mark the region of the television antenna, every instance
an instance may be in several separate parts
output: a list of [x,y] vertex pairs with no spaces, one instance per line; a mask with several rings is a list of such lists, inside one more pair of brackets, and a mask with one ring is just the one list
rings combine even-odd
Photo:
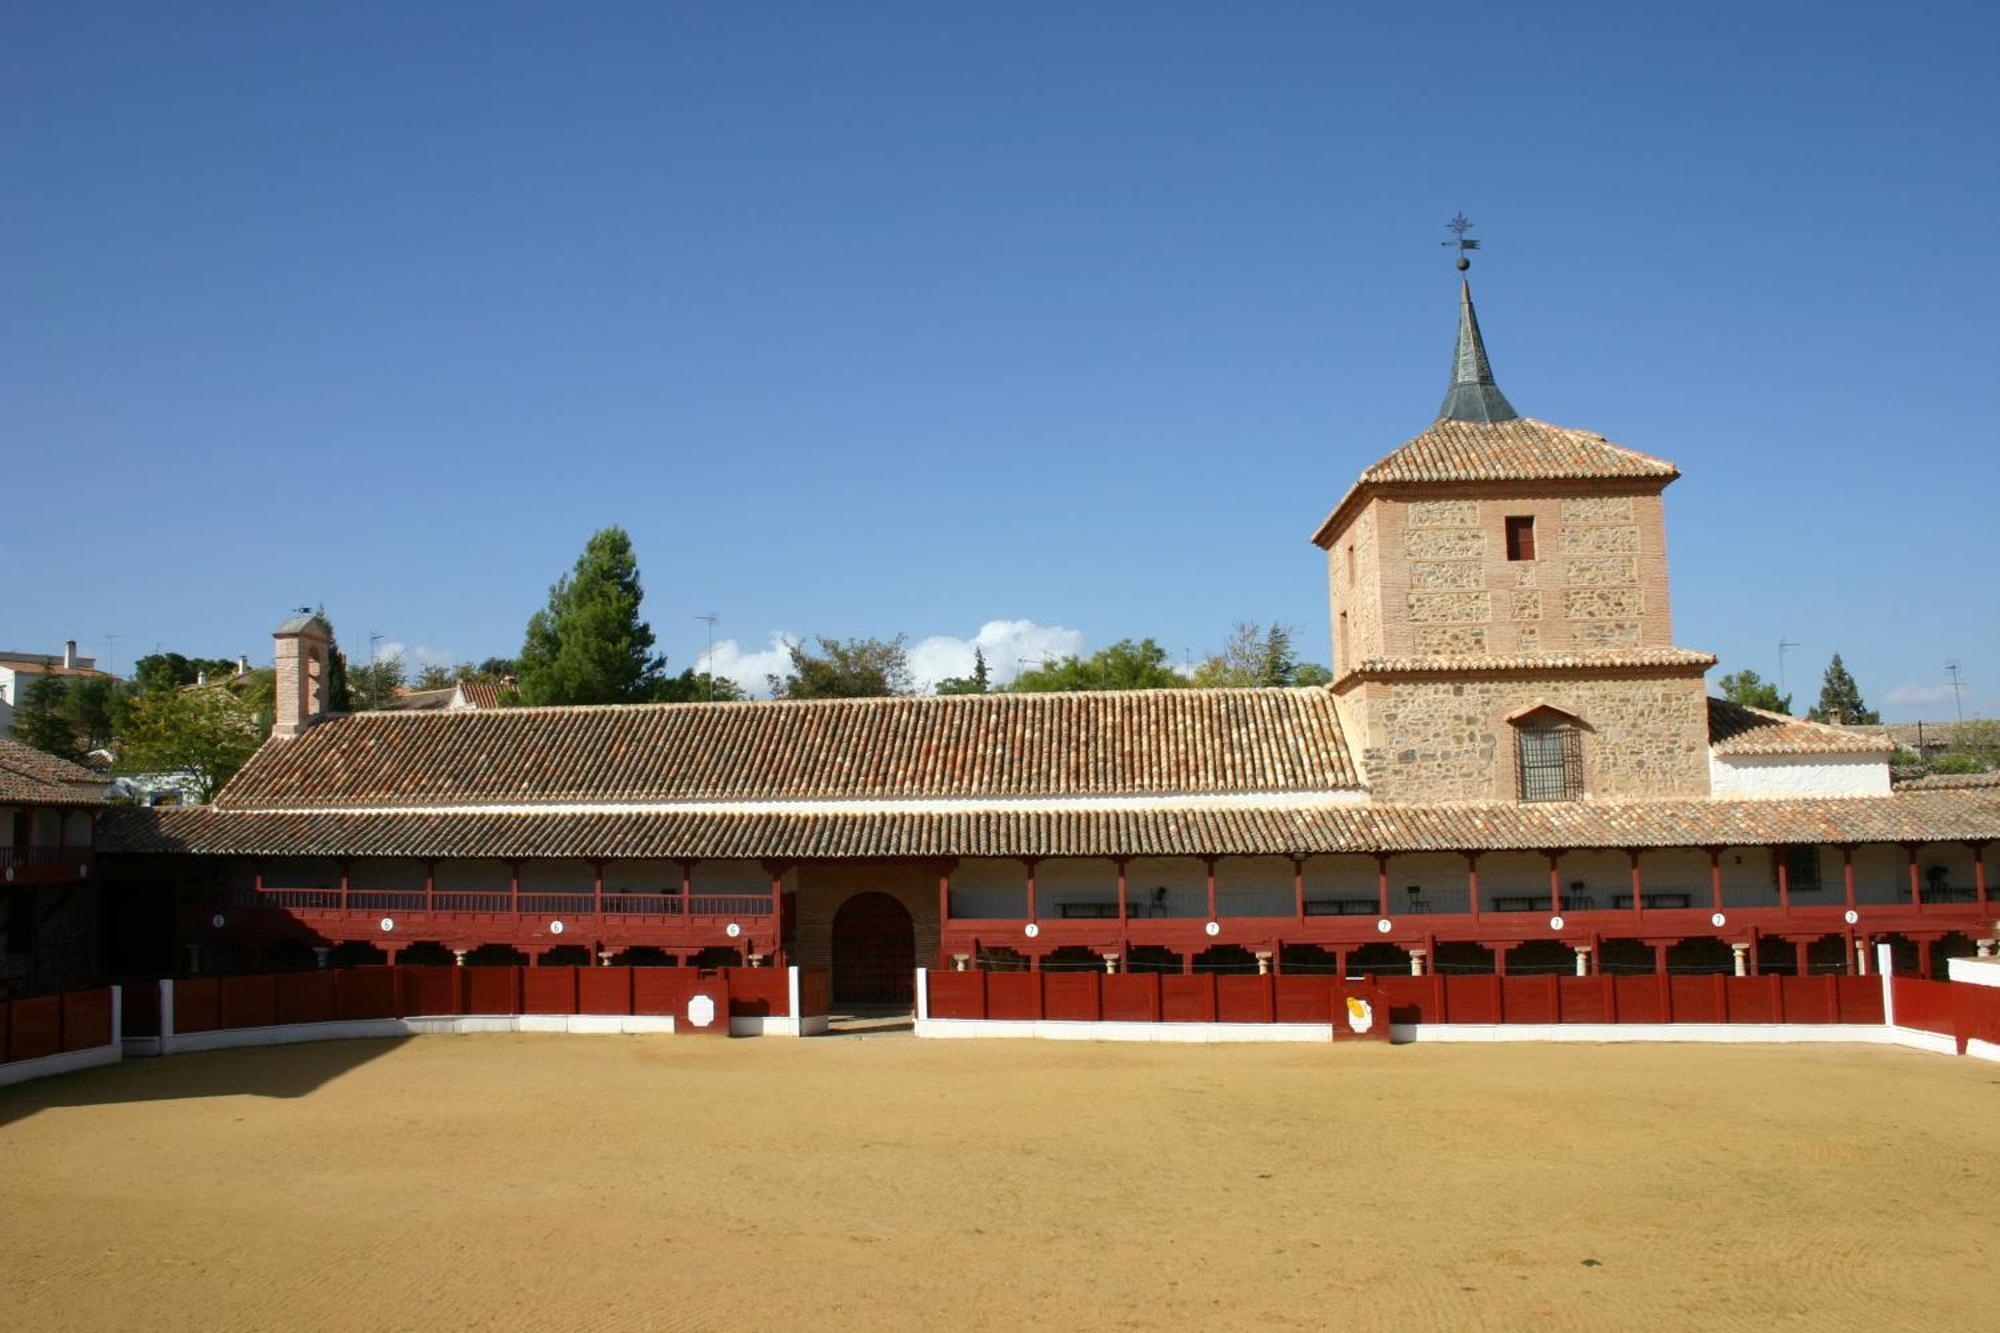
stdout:
[[1796,641],[1792,641],[1781,636],[1778,646],[1778,654],[1780,677],[1780,694],[1789,694],[1787,681],[1786,654],[1789,649],[1801,646]]
[[706,682],[707,701],[713,702],[714,668],[713,658],[714,630],[719,620],[719,613],[711,612],[699,613],[693,618],[705,622],[707,630],[707,652],[704,658],[704,674]]
[[116,656],[116,641],[124,636],[120,633],[106,632],[102,635],[107,642],[107,674],[115,676]]
[[369,661],[371,665],[377,662],[377,649],[376,645],[387,636],[382,632],[371,630],[368,637],[370,649]]
[[1961,665],[1959,661],[1955,659],[1947,663],[1947,668],[1951,678],[1951,688],[1953,692],[1958,723],[1963,723]]

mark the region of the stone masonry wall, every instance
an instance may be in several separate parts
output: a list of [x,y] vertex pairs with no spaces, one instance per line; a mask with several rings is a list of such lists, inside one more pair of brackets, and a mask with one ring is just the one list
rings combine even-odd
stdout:
[[1583,777],[1586,798],[1705,797],[1709,782],[1705,690],[1701,676],[1563,678],[1552,675],[1509,678],[1372,682],[1362,687],[1365,742],[1361,748],[1373,800],[1390,802],[1512,800],[1518,797],[1514,733],[1508,717],[1543,704],[1571,713],[1583,721]]
[[793,962],[801,966],[831,967],[831,921],[842,904],[856,894],[874,891],[891,895],[910,910],[914,923],[917,966],[935,966],[939,948],[938,875],[935,867],[902,863],[807,863],[798,868]]
[[1334,639],[1332,660],[1336,674],[1359,660],[1381,655],[1384,647],[1377,504],[1370,503],[1328,551],[1328,575]]

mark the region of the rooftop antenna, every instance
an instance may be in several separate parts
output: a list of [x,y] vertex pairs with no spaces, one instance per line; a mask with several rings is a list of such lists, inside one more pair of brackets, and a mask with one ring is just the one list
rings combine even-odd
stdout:
[[1958,723],[1963,724],[1961,665],[1959,661],[1955,659],[1946,664],[1951,677],[1951,687],[1953,692]]
[[705,613],[698,613],[694,618],[705,622],[707,629],[707,653],[704,659],[704,675],[706,679],[706,687],[707,701],[713,702],[714,667],[713,660],[714,629],[719,620],[719,614],[712,611]]
[[1482,247],[1480,241],[1466,235],[1474,225],[1461,211],[1453,216],[1445,226],[1453,233],[1454,239],[1439,243],[1446,248],[1451,248],[1457,251],[1455,266],[1462,273],[1468,271],[1471,264],[1467,254]]
[[377,649],[376,645],[386,637],[382,632],[371,630],[368,637],[370,650],[369,661],[372,666],[377,660]]
[[125,636],[121,634],[112,632],[105,632],[103,636],[107,642],[107,656],[108,664],[106,668],[107,674],[115,676],[116,658],[116,641]]
[[1788,694],[1786,664],[1786,654],[1789,649],[1801,646],[1795,641],[1791,641],[1781,636],[1778,646],[1778,652],[1780,676],[1780,695]]

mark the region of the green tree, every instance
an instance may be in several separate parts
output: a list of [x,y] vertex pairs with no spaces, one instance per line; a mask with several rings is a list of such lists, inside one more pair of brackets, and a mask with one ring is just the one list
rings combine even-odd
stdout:
[[665,660],[653,651],[655,636],[639,612],[644,593],[628,533],[614,525],[592,535],[572,571],[550,588],[548,604],[531,617],[518,663],[518,702],[530,705],[642,702],[657,696]]
[[801,643],[789,644],[790,668],[785,678],[768,678],[774,696],[787,699],[845,698],[905,695],[912,691],[905,636],[899,634],[894,639],[852,638],[842,641],[824,637],[816,638],[816,651]]
[[43,673],[34,677],[20,691],[13,718],[13,738],[36,749],[72,761],[82,758],[70,716],[67,685],[64,679]]
[[232,659],[190,657],[174,652],[161,652],[140,657],[134,664],[133,680],[141,691],[155,691],[192,685],[204,676],[212,681],[234,673],[236,664]]
[[1187,681],[1170,667],[1167,652],[1150,637],[1136,642],[1126,638],[1086,658],[1072,655],[1019,674],[1009,689],[1019,692],[1045,692],[1174,688],[1186,685]]
[[663,677],[655,697],[658,701],[680,703],[737,701],[747,697],[741,688],[734,680],[687,668],[681,674]]
[[1974,766],[1969,771],[1984,771],[2000,767],[2000,720],[1988,719],[1975,719],[1954,725],[1951,734],[1952,739],[1946,755],[1962,757]]
[[114,729],[114,715],[117,710],[118,683],[105,676],[76,678],[68,687],[65,710],[73,735],[81,748],[88,750],[109,745]]
[[1792,701],[1789,695],[1781,695],[1775,685],[1765,681],[1753,670],[1746,668],[1741,671],[1723,676],[1718,683],[1725,698],[1739,705],[1789,715]]
[[1324,665],[1309,662],[1300,664],[1295,671],[1293,682],[1295,686],[1324,686],[1332,683],[1332,672]]
[[399,654],[389,654],[362,667],[350,667],[346,673],[346,681],[351,698],[351,711],[376,711],[385,708],[396,696],[405,679],[405,662]]
[[129,772],[185,773],[192,781],[202,801],[207,802],[242,765],[263,741],[254,707],[228,688],[142,692],[132,703],[123,732],[117,738],[120,768]]
[[1809,712],[1810,721],[1827,722],[1836,716],[1845,724],[1870,725],[1879,723],[1879,714],[1865,705],[1855,681],[1835,652],[1825,673],[1818,703]]
[[412,687],[418,690],[432,690],[449,688],[454,682],[455,677],[449,668],[438,664],[427,664],[420,669]]
[[1196,667],[1191,679],[1193,685],[1204,688],[1285,687],[1295,683],[1298,665],[1290,628],[1275,622],[1262,628],[1253,623],[1238,622],[1223,648]]
[[937,683],[935,692],[940,695],[986,694],[990,692],[990,671],[981,647],[975,644],[975,662],[972,674],[967,677],[944,678]]

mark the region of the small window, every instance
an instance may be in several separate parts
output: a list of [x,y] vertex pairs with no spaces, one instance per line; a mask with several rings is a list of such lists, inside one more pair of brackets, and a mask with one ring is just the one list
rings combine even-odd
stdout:
[[1783,859],[1789,892],[1818,892],[1822,887],[1819,849],[1815,846],[1790,846],[1783,849]]
[[1354,584],[1356,577],[1356,555],[1354,543],[1350,543],[1346,549],[1346,564],[1347,580],[1350,586]]
[[1511,562],[1535,560],[1534,520],[1532,516],[1510,516],[1505,519],[1507,559]]
[[1347,611],[1340,611],[1338,619],[1338,631],[1336,645],[1336,665],[1343,665],[1352,656],[1349,641],[1349,619]]
[[1574,726],[1535,722],[1519,726],[1516,733],[1519,780],[1519,799],[1525,802],[1579,800],[1582,795],[1580,733]]

